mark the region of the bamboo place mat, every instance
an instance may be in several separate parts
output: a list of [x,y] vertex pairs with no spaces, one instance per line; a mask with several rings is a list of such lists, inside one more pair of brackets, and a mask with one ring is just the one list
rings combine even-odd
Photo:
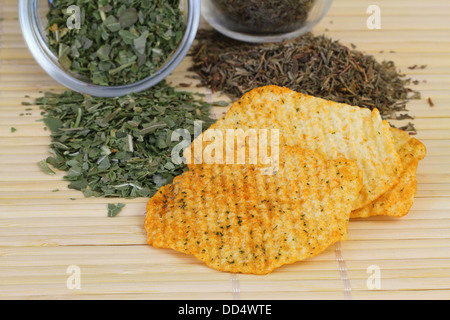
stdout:
[[[17,16],[15,0],[1,0],[0,7],[0,299],[450,299],[450,66],[450,3],[445,0],[414,1],[408,0],[359,1],[347,0],[335,1],[329,13],[313,31],[317,34],[323,33],[346,44],[355,43],[358,49],[374,55],[379,59],[393,60],[401,70],[420,83],[413,87],[421,92],[422,100],[411,101],[408,105],[418,131],[417,138],[425,143],[429,153],[418,169],[418,192],[411,213],[400,219],[381,217],[350,221],[349,240],[331,247],[317,257],[280,268],[267,276],[237,275],[212,270],[192,257],[170,250],[148,247],[143,227],[146,199],[120,200],[127,205],[116,218],[107,218],[107,203],[119,201],[99,198],[84,198],[81,193],[68,189],[62,172],[53,177],[42,173],[36,163],[48,156],[49,134],[38,121],[41,112],[35,105],[28,111],[20,103],[42,95],[39,91],[64,89],[48,76],[32,58],[22,38]],[[193,82],[189,89],[204,92],[208,100],[223,99],[203,88],[195,88],[196,81],[185,77],[192,60],[187,58],[169,78],[172,84]],[[381,30],[369,30],[366,26],[368,4],[378,4],[381,9]],[[70,266],[79,267],[82,287],[73,289],[68,285]],[[371,277],[380,275],[379,286],[372,286]],[[425,64],[427,68],[410,70],[408,66]],[[227,109],[215,108],[214,114],[219,117]],[[427,105],[428,96],[434,101],[434,108]],[[12,134],[10,127],[18,128]]]

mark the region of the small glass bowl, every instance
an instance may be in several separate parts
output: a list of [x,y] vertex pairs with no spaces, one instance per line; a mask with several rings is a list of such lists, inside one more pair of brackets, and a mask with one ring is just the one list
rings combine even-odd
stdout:
[[184,20],[186,27],[185,32],[177,48],[158,71],[150,76],[134,83],[118,86],[101,86],[81,81],[63,69],[59,63],[57,58],[49,48],[47,44],[47,20],[46,16],[49,9],[49,0],[18,0],[18,10],[20,23],[23,36],[28,47],[33,56],[40,66],[53,78],[61,84],[68,88],[78,92],[94,96],[103,97],[115,97],[145,90],[157,84],[163,80],[177,67],[187,54],[195,38],[200,20],[200,0],[180,0],[180,7],[184,15]]
[[332,0],[289,0],[283,1],[261,0],[256,6],[255,1],[249,0],[202,0],[202,14],[204,18],[214,29],[227,36],[240,41],[259,43],[260,42],[276,42],[300,36],[310,31],[325,15],[328,11],[332,3]]

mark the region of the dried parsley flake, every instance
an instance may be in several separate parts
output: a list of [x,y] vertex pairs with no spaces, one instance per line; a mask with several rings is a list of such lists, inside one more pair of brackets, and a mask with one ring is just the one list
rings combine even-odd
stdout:
[[108,204],[108,217],[114,217],[118,215],[125,206],[125,204],[121,203],[117,203],[119,204]]

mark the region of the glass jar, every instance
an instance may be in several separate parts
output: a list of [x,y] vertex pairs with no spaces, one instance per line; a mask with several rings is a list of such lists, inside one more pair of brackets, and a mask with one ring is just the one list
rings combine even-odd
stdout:
[[20,24],[23,36],[28,47],[33,56],[40,66],[53,78],[61,84],[68,88],[81,93],[102,97],[115,97],[145,90],[157,84],[167,77],[180,63],[188,52],[195,38],[197,32],[200,19],[200,0],[180,0],[180,8],[183,13],[183,19],[186,27],[183,35],[176,48],[161,67],[157,71],[146,78],[126,85],[108,86],[97,85],[81,80],[63,68],[55,55],[50,49],[48,45],[47,28],[47,16],[52,0],[18,0],[18,9]]
[[248,42],[276,42],[291,38],[297,37],[310,31],[324,16],[331,6],[332,0],[202,0],[202,14],[206,21],[214,28],[221,33],[237,40]]

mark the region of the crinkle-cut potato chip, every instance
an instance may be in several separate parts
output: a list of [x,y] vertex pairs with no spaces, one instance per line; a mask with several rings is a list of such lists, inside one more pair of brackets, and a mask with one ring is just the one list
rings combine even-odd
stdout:
[[280,164],[276,173],[272,175],[264,175],[257,165],[221,165],[197,166],[175,178],[172,184],[163,187],[148,201],[145,225],[148,243],[155,247],[171,248],[178,251],[193,255],[214,269],[237,273],[266,274],[278,267],[317,255],[333,243],[347,238],[348,222],[352,207],[362,186],[362,173],[354,162],[344,159],[329,161],[314,152],[297,148],[288,147],[280,151]]
[[397,151],[401,157],[404,168],[400,178],[400,182],[384,194],[368,205],[351,213],[351,218],[363,218],[382,215],[384,216],[401,217],[407,215],[413,203],[415,195],[417,191],[417,185],[416,174],[419,161],[425,157],[426,153],[426,147],[419,140],[410,137],[407,133],[402,130],[391,128],[392,133]]
[[[279,129],[279,139],[280,145],[298,146],[318,152],[328,159],[335,159],[341,157],[355,161],[363,172],[364,183],[354,210],[364,207],[379,197],[398,183],[402,167],[401,160],[395,148],[389,124],[381,118],[378,110],[371,111],[367,109],[334,102],[298,93],[286,88],[271,85],[254,89],[235,102],[225,116],[220,119],[194,141],[185,151],[184,156],[190,161],[189,168],[195,166],[195,159],[199,159],[209,142],[203,138],[209,130],[242,129]],[[197,139],[203,139],[203,150],[193,147],[199,144]]]

